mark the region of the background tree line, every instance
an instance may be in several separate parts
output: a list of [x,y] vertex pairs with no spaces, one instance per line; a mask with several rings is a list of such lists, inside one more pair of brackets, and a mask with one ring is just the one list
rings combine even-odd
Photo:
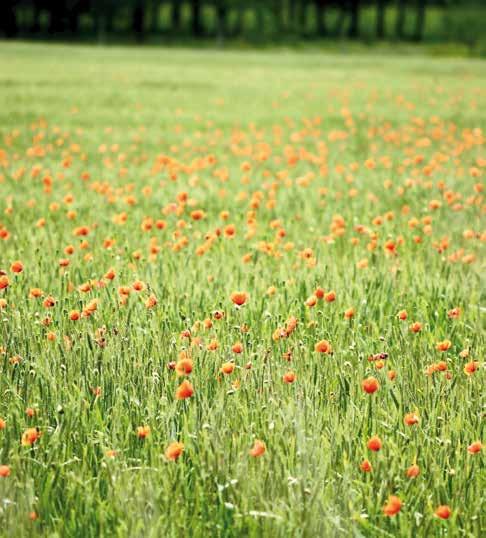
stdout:
[[426,33],[427,14],[432,10],[434,19],[441,13],[441,21],[431,25],[435,30],[434,39],[438,41],[452,39],[473,45],[486,34],[486,0],[96,0],[0,0],[0,29],[6,37],[54,36],[103,40],[116,35],[130,36],[141,42],[153,35],[167,35],[176,38],[203,38],[260,40],[271,39],[285,40],[290,38],[321,39],[346,37],[350,39],[388,39],[421,41],[429,37]]

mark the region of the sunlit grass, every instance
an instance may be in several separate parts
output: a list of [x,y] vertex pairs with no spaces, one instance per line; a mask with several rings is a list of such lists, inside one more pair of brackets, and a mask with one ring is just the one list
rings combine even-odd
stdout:
[[[484,456],[467,448],[481,439],[484,401],[484,299],[481,275],[485,236],[483,186],[486,70],[483,62],[372,56],[39,46],[1,44],[0,68],[0,267],[5,273],[1,292],[1,399],[0,464],[9,466],[10,476],[0,476],[0,518],[5,535],[114,536],[480,536],[484,503]],[[183,357],[192,359],[193,396],[179,401],[175,392],[184,379],[173,368]],[[401,512],[388,518],[382,510],[391,494],[402,500]],[[30,446],[21,446],[22,433],[38,426],[41,436]],[[372,376],[380,386],[372,395],[363,390],[362,381]],[[249,455],[255,441],[264,441],[267,450],[259,458]],[[167,447],[176,440],[185,446],[176,462]],[[375,453],[366,446],[372,436],[381,438],[382,449]],[[448,520],[433,514],[441,504],[453,510]],[[233,292],[248,293],[241,308],[230,300]],[[416,463],[421,474],[410,479],[405,472]],[[418,415],[418,424],[405,424],[408,412]],[[142,425],[151,428],[144,440],[136,432]],[[52,309],[42,304],[48,295],[57,301]],[[296,375],[293,384],[283,380],[290,371]],[[42,297],[31,298],[33,287],[43,291]],[[365,459],[373,471],[360,470]]]

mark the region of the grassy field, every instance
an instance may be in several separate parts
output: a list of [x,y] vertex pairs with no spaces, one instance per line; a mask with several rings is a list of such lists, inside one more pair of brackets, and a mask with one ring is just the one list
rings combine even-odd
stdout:
[[7,536],[455,536],[476,537],[485,532],[484,507],[484,288],[480,279],[486,234],[484,200],[486,105],[486,63],[478,61],[424,59],[414,56],[212,51],[48,46],[0,43],[0,360],[0,534]]

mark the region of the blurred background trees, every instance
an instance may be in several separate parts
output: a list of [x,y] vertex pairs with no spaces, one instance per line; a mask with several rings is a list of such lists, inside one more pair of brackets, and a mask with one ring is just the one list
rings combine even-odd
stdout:
[[335,40],[341,38],[366,41],[389,40],[463,43],[472,50],[486,41],[486,0],[0,0],[0,31],[6,38],[51,38],[106,41],[133,40],[141,42],[158,36],[181,42],[190,39],[215,39],[220,43],[229,39],[242,42],[291,42],[309,40]]

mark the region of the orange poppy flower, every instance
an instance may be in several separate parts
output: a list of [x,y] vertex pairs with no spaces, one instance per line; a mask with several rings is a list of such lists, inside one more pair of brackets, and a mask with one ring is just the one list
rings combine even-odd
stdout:
[[443,340],[445,341],[438,342],[436,345],[436,349],[443,352],[449,350],[452,344],[450,340]]
[[306,306],[311,308],[315,306],[317,303],[317,298],[315,295],[311,295],[305,302]]
[[464,367],[464,373],[469,376],[471,375],[479,369],[480,365],[481,364],[477,361],[471,361],[467,363],[466,363]]
[[457,319],[459,318],[461,313],[461,309],[457,307],[454,308],[448,311],[448,317],[451,319]]
[[165,456],[168,460],[172,461],[176,461],[182,454],[184,450],[184,444],[180,442],[172,442],[172,443],[168,445],[165,451]]
[[368,377],[368,378],[362,381],[362,388],[366,393],[371,394],[379,390],[380,386],[380,385],[377,379],[373,377]]
[[404,418],[404,423],[409,426],[414,425],[419,423],[419,418],[417,414],[415,413],[407,413]]
[[406,471],[406,476],[409,478],[413,478],[417,477],[420,473],[420,469],[418,465],[414,464],[413,463]]
[[155,295],[153,294],[151,294],[146,300],[144,304],[147,309],[150,309],[157,305],[157,299]]
[[264,455],[266,451],[266,446],[264,442],[260,440],[255,440],[253,447],[250,449],[249,454],[253,457],[260,457]]
[[324,299],[327,303],[334,302],[336,299],[336,294],[334,291],[330,291],[326,293],[325,292]]
[[189,398],[193,396],[194,392],[193,386],[192,385],[188,380],[184,380],[179,386],[176,391],[176,399],[181,400]]
[[319,287],[314,291],[314,295],[319,299],[323,299],[325,295],[325,291],[323,288]]
[[245,304],[248,299],[248,294],[245,292],[240,292],[242,291],[238,292],[233,292],[231,295],[231,301],[237,306],[241,306]]
[[243,351],[243,346],[239,341],[232,346],[232,351],[237,354],[241,354]]
[[397,496],[391,495],[386,503],[383,508],[383,511],[386,516],[394,516],[400,512],[402,505],[402,501]]
[[151,429],[150,426],[141,426],[137,427],[137,436],[139,439],[143,439],[147,438],[150,434],[151,433]]
[[235,368],[235,364],[231,362],[227,362],[223,364],[221,368],[221,372],[227,375],[231,374],[234,370]]
[[367,473],[372,472],[372,466],[370,462],[366,459],[362,461],[360,465],[360,468],[362,471]]
[[348,308],[344,313],[344,318],[349,320],[349,319],[353,318],[355,314],[355,310],[352,308]]
[[17,274],[22,272],[24,270],[24,266],[22,262],[20,261],[14,261],[11,265],[11,267],[10,268],[12,272]]
[[419,322],[415,322],[410,325],[410,331],[414,333],[416,333],[420,332],[422,328],[422,324]]
[[175,367],[175,370],[178,376],[188,375],[192,372],[193,368],[193,361],[189,358],[182,358],[182,359],[178,361]]
[[38,298],[42,297],[43,293],[43,291],[39,288],[32,288],[29,293],[29,297],[34,298]]
[[314,348],[316,353],[317,352],[327,354],[331,353],[332,352],[332,348],[330,343],[326,340],[323,340],[316,343]]
[[467,449],[470,454],[474,454],[478,453],[482,450],[483,446],[481,442],[480,441],[476,441],[469,445]]
[[381,439],[377,436],[373,436],[368,440],[367,445],[368,449],[374,451],[379,451],[382,447],[382,443]]
[[293,371],[289,371],[285,373],[283,377],[283,381],[288,384],[294,383],[296,379],[296,375]]
[[7,465],[0,465],[0,477],[6,477],[10,476],[10,467]]
[[25,430],[22,436],[21,442],[22,446],[31,446],[41,437],[41,433],[39,429],[37,428],[27,428],[29,429]]
[[447,505],[439,505],[435,511],[435,515],[440,518],[443,519],[447,519],[451,516],[452,512],[451,508]]
[[55,298],[51,297],[53,296],[48,296],[43,302],[43,306],[46,308],[52,308],[55,306],[56,302]]

